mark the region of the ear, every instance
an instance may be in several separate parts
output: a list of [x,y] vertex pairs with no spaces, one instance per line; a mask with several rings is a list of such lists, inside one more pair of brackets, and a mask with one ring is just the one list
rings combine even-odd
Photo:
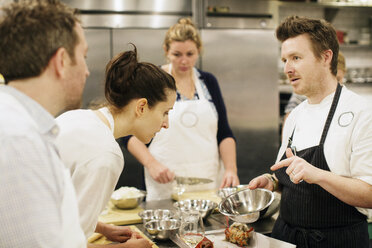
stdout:
[[325,63],[330,65],[333,57],[333,53],[331,49],[327,49],[329,50],[325,50],[323,53],[323,60]]
[[64,77],[65,73],[65,66],[67,62],[67,55],[68,57],[66,50],[63,48],[59,48],[56,52],[52,57],[49,63],[49,65],[53,67],[57,77]]
[[166,54],[168,54],[168,51],[166,45],[165,44],[162,46],[165,53]]
[[146,98],[141,98],[137,100],[136,105],[136,116],[141,117],[144,113],[148,107],[148,102]]

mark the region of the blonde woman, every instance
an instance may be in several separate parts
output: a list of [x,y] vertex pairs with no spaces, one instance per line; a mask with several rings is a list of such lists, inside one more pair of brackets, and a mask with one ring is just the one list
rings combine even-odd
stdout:
[[159,132],[152,141],[148,148],[134,136],[127,139],[127,149],[145,166],[145,179],[147,194],[147,201],[161,199],[170,199],[172,192],[171,182],[175,176],[184,176],[210,178],[215,181],[209,188],[214,188],[239,185],[239,180],[237,175],[236,156],[236,143],[228,122],[224,103],[217,80],[212,74],[196,69],[195,66],[202,48],[202,43],[198,32],[191,20],[187,18],[181,19],[167,31],[163,46],[167,59],[169,63],[161,67],[175,78],[177,90],[177,100],[169,116],[169,129]]

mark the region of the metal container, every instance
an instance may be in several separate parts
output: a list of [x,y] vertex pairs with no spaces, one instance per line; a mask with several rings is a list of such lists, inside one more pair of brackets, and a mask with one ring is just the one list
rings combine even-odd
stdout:
[[186,211],[194,210],[199,211],[200,214],[203,219],[207,219],[213,211],[218,205],[218,204],[212,201],[208,200],[198,199],[192,199],[194,200],[187,199],[189,200],[184,200],[174,203],[174,207],[183,212]]
[[155,220],[166,220],[171,219],[175,217],[175,212],[172,211],[168,209],[156,209],[154,210],[145,210],[137,214],[141,217],[141,218],[144,224],[145,224],[150,221]]
[[180,220],[174,219],[170,219],[168,220],[152,220],[146,223],[145,226],[146,231],[150,234],[152,238],[160,240],[167,240],[173,235],[177,234],[178,231],[180,227]]
[[112,203],[118,208],[123,209],[129,209],[136,208],[144,199],[146,195],[146,191],[142,191],[141,189],[141,194],[136,197],[126,197],[124,196],[120,198],[112,197],[111,198]]
[[219,205],[219,211],[226,216],[233,220],[237,222],[244,223],[252,223],[258,220],[260,216],[264,215],[274,199],[274,195],[271,191],[264,189],[258,189],[260,188],[254,190],[246,189],[237,192],[230,195],[221,201]]

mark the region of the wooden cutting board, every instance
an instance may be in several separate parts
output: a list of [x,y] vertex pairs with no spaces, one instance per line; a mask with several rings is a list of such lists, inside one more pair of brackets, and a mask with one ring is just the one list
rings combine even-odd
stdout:
[[142,220],[138,215],[139,212],[143,211],[143,208],[139,207],[138,207],[134,209],[127,209],[129,210],[116,208],[112,202],[110,201],[107,208],[107,212],[100,215],[99,217],[99,221],[110,224],[119,225],[126,225],[142,223]]
[[[95,244],[109,244],[114,243],[110,241],[105,237],[101,234],[97,233],[95,233],[88,239],[88,243]],[[144,234],[135,226],[131,225],[132,226],[128,226],[134,231],[137,232],[144,238],[152,242],[148,237]],[[153,243],[152,248],[160,248],[155,244],[154,245]]]

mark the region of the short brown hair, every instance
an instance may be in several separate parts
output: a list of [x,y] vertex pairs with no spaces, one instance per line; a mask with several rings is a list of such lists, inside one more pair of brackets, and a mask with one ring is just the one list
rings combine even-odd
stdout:
[[76,14],[76,10],[69,8],[64,4],[57,0],[23,0],[16,3],[12,3],[2,8],[2,14],[0,22],[0,72],[4,77],[7,82],[14,80],[39,76],[47,66],[51,58],[59,48],[64,47],[74,63],[74,50],[79,40],[78,35],[74,29],[76,24],[79,20]]
[[336,32],[332,25],[324,20],[312,19],[304,17],[293,16],[289,16],[277,27],[276,32],[276,36],[279,41],[283,42],[289,38],[293,38],[299,35],[306,34],[308,35],[312,44],[313,53],[317,58],[321,58],[322,52],[329,49],[333,52],[333,55],[330,69],[332,74],[336,76],[337,72],[337,68],[339,49],[339,44],[337,39]]
[[159,102],[166,101],[167,99],[166,89],[176,92],[176,85],[173,77],[159,67],[147,62],[138,62],[136,46],[132,44],[135,50],[122,52],[116,55],[106,66],[105,91],[105,96],[109,104],[114,107],[116,111],[119,111],[128,104],[131,100],[139,98],[146,98],[150,108],[154,106]]
[[171,42],[176,41],[183,42],[189,40],[193,41],[195,43],[198,50],[201,51],[202,47],[202,42],[199,34],[194,24],[191,20],[190,18],[180,18],[177,23],[170,27],[167,32],[164,41],[164,48],[167,52],[169,50]]

